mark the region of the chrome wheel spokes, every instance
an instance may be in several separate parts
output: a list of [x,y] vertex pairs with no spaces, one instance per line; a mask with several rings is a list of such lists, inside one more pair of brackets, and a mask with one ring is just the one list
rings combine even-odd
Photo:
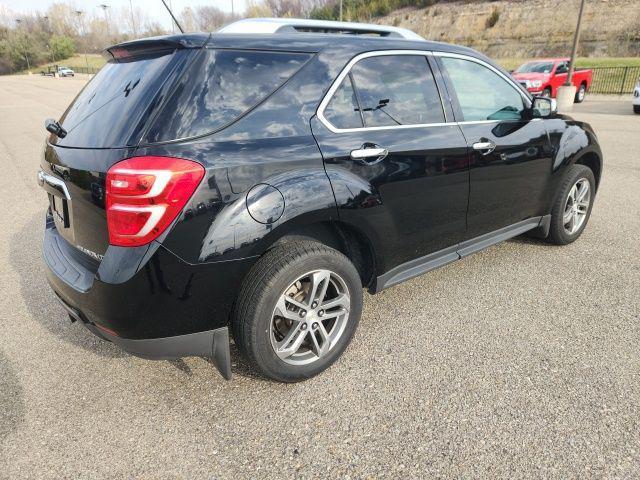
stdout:
[[350,298],[346,284],[340,276],[328,270],[315,270],[304,275],[291,284],[279,297],[271,318],[270,331],[271,343],[277,356],[287,363],[298,365],[308,364],[325,356],[337,342],[343,333],[349,316]]
[[580,229],[584,223],[588,212],[591,198],[591,194],[589,181],[584,178],[580,178],[574,185],[569,192],[565,205],[563,216],[563,224],[566,232],[571,235],[576,233]]

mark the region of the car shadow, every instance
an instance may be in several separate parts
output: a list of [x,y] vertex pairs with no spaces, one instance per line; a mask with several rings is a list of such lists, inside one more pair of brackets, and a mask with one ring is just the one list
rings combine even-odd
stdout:
[[0,415],[0,464],[4,455],[2,445],[6,442],[8,437],[14,432],[19,424],[24,420],[25,412],[24,397],[23,390],[15,370],[2,350],[0,350],[0,406],[1,410]]
[[40,214],[35,214],[27,224],[13,235],[10,248],[10,264],[19,277],[20,287],[20,293],[29,314],[33,318],[50,332],[63,341],[104,357],[115,358],[123,357],[127,354],[114,345],[96,337],[76,322],[72,324],[65,310],[60,306],[46,280],[44,261],[42,257],[42,243],[44,228],[44,211]]

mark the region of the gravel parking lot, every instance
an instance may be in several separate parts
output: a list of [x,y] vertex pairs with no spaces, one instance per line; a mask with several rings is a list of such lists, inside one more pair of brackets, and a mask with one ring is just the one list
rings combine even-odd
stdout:
[[598,477],[638,478],[640,471],[640,118],[632,114],[631,101],[589,98],[576,108],[575,116],[593,124],[605,153],[605,171],[590,223],[581,240],[567,247],[553,247],[525,238],[516,239],[366,299],[362,321],[352,345],[335,366],[316,379],[294,385],[277,384],[255,377],[234,351],[233,381],[225,382],[210,363],[200,357],[170,362],[145,361],[125,354],[69,321],[45,282],[40,251],[46,198],[34,180],[45,139],[43,119],[59,116],[86,80],[78,78],[0,77],[0,291],[4,292],[0,307],[0,478],[282,478],[445,477],[492,478],[535,477],[576,478]]

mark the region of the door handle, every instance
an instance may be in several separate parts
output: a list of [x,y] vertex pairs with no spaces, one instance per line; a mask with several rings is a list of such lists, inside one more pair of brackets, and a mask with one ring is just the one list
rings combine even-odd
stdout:
[[495,142],[489,141],[485,141],[481,142],[477,142],[472,145],[473,149],[477,151],[483,155],[487,155],[491,153],[495,150],[496,146]]
[[388,154],[388,150],[384,148],[376,147],[370,147],[366,148],[362,148],[350,151],[350,155],[351,159],[355,160],[360,161],[369,165],[375,164],[383,160]]

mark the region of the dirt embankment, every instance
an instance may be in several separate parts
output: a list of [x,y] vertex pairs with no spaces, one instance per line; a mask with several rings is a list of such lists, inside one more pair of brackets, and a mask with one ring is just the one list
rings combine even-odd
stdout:
[[[494,57],[528,57],[567,54],[570,48],[579,6],[579,0],[513,0],[475,3],[458,2],[437,4],[423,9],[407,8],[397,10],[385,17],[377,19],[378,23],[394,25],[409,28],[429,39],[472,46]],[[640,56],[640,0],[589,0],[586,5],[583,21],[580,56]]]

